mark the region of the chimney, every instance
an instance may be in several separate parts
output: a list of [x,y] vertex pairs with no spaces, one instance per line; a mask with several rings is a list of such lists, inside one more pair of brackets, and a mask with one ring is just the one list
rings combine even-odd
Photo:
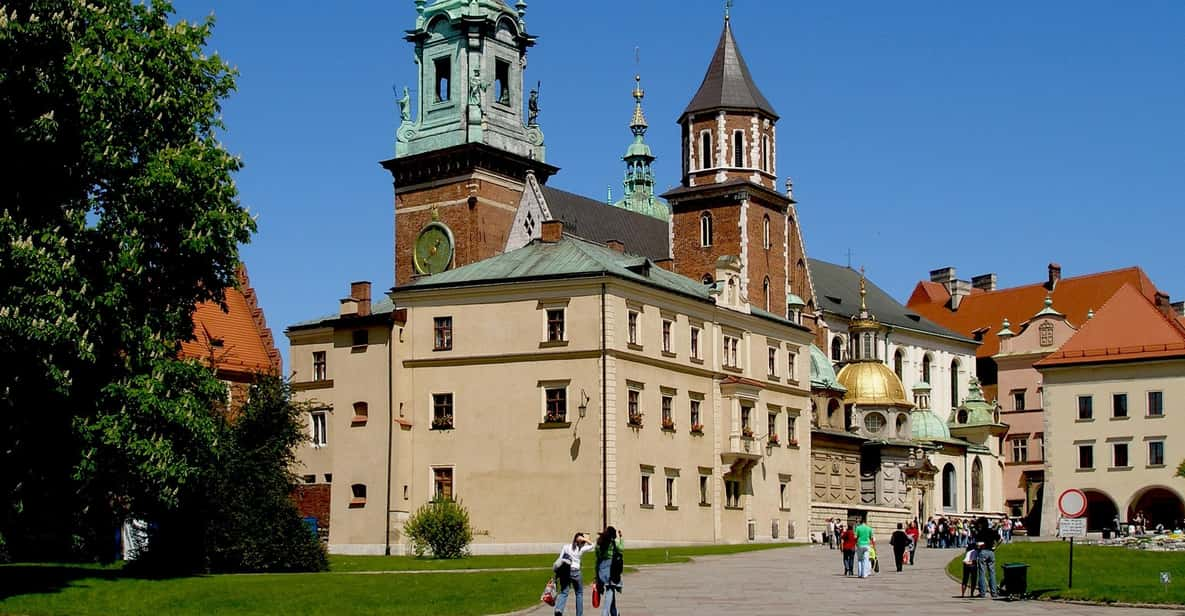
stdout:
[[994,273],[989,273],[972,277],[971,282],[971,286],[974,288],[989,292],[997,290],[997,275]]
[[611,239],[606,241],[606,246],[612,250],[620,253],[624,253],[624,244],[620,241],[615,239]]
[[1185,301],[1180,301],[1169,304],[1175,313],[1179,316],[1185,316]]
[[1155,305],[1161,312],[1171,319],[1175,319],[1178,315],[1171,302],[1168,294],[1158,290],[1155,295]]
[[669,258],[665,258],[653,261],[659,267],[668,271],[674,271],[673,259]]
[[560,241],[563,233],[563,222],[558,220],[547,220],[542,223],[541,240],[545,243],[556,243]]
[[351,283],[350,294],[349,299],[353,300],[356,307],[356,316],[363,317],[371,314],[371,281],[356,281]]
[[1061,266],[1056,263],[1050,263],[1048,266],[1048,274],[1047,289],[1051,291],[1055,289],[1057,283],[1061,278]]
[[931,282],[940,283],[945,285],[956,279],[956,271],[954,267],[944,267],[930,271],[930,278]]
[[950,302],[952,311],[957,311],[962,299],[970,294],[972,284],[967,281],[954,279],[946,284],[951,296]]

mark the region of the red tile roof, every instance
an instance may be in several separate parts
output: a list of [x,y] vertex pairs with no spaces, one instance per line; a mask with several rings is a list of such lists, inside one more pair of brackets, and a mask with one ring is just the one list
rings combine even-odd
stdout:
[[1097,310],[1117,291],[1125,285],[1130,285],[1150,301],[1154,300],[1157,289],[1139,266],[1122,269],[1062,279],[1057,282],[1051,295],[1045,283],[1039,283],[990,291],[973,289],[970,295],[963,298],[957,311],[949,309],[950,295],[942,284],[926,281],[919,282],[906,305],[923,316],[959,333],[970,336],[978,330],[987,328],[977,352],[977,357],[990,357],[998,353],[999,343],[997,335],[1005,318],[1009,320],[1014,331],[1043,308],[1044,297],[1052,295],[1054,309],[1066,315],[1071,324],[1077,326],[1085,322],[1089,310]]
[[225,293],[226,312],[217,303],[205,302],[198,305],[193,316],[194,324],[194,339],[182,342],[181,357],[208,361],[212,358],[219,375],[233,379],[237,377],[244,378],[258,372],[280,373],[280,356],[248,278],[245,267],[240,267],[238,274],[238,288],[226,288]]
[[1166,315],[1129,283],[1117,291],[1101,308],[1092,319],[1088,321],[1056,351],[1035,364],[1036,367],[1043,367],[1090,363],[1114,362],[1172,357],[1185,357],[1185,329],[1175,315]]

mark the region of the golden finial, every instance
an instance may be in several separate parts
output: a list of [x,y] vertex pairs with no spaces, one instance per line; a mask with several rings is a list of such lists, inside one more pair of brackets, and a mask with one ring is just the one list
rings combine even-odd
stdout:
[[865,299],[866,295],[866,280],[864,267],[862,266],[860,269],[861,278],[860,279],[860,294],[861,304],[860,308],[862,312],[867,310]]

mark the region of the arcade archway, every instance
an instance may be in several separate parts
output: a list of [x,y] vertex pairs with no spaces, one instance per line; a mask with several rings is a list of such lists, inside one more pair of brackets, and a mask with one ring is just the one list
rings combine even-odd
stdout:
[[1118,513],[1118,509],[1113,499],[1104,492],[1093,490],[1084,490],[1087,500],[1087,531],[1099,531],[1114,528],[1114,521]]
[[1144,489],[1133,497],[1127,512],[1127,519],[1132,520],[1137,514],[1142,512],[1146,520],[1146,528],[1151,531],[1160,525],[1169,530],[1180,528],[1185,520],[1185,504],[1175,491],[1162,487],[1155,486]]

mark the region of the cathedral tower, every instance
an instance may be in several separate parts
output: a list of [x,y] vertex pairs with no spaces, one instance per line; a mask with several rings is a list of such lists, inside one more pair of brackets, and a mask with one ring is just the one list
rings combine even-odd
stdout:
[[395,280],[397,286],[418,275],[431,274],[499,254],[504,246],[529,171],[543,182],[558,169],[544,163],[543,135],[538,125],[538,88],[523,96],[527,49],[536,43],[525,27],[526,1],[519,0],[513,9],[501,0],[415,0],[416,24],[404,37],[413,44],[418,79],[414,93],[405,86],[399,99],[400,124],[396,134],[396,157],[381,164],[392,173],[395,191]]
[[[799,318],[796,310],[788,308],[787,296],[813,298],[807,276],[806,259],[793,214],[793,200],[776,189],[776,124],[779,116],[754,83],[734,37],[728,16],[700,88],[678,120],[682,128],[682,185],[662,196],[670,203],[672,224],[672,255],[676,272],[707,282],[713,276],[717,257],[732,255],[740,258],[742,293],[752,306],[785,317]],[[804,310],[803,325],[813,325],[813,301]]]

